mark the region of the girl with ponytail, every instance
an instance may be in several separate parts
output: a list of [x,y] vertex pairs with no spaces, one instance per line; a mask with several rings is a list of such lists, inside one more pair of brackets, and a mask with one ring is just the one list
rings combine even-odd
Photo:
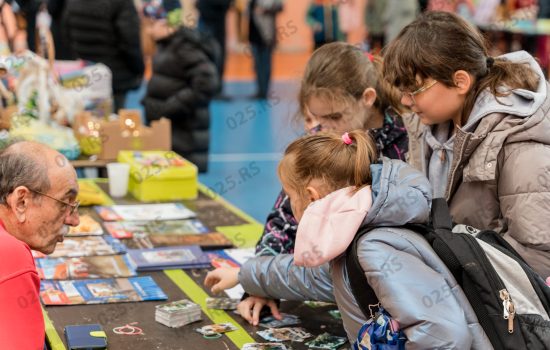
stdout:
[[375,142],[361,129],[346,133],[321,133],[300,138],[289,145],[278,167],[278,174],[284,189],[289,197],[293,212],[299,222],[294,253],[274,256],[258,256],[247,261],[240,269],[222,268],[209,272],[204,283],[216,293],[240,283],[247,293],[264,298],[277,298],[289,300],[316,300],[337,303],[349,341],[360,349],[367,349],[371,342],[361,329],[370,317],[360,310],[349,283],[361,283],[351,278],[345,262],[348,248],[358,234],[356,254],[362,270],[379,303],[380,310],[393,319],[392,330],[399,334],[399,348],[432,349],[488,349],[490,345],[461,289],[450,272],[422,236],[406,228],[406,224],[424,223],[428,221],[431,202],[431,187],[426,177],[403,161],[386,158],[379,162]]

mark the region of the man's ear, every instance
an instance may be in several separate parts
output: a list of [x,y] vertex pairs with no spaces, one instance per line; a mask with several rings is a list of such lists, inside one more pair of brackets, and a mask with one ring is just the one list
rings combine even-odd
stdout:
[[463,70],[457,70],[453,75],[453,79],[456,86],[457,91],[460,95],[464,95],[467,94],[471,87],[473,83],[473,77],[467,72]]
[[364,91],[362,95],[362,101],[366,106],[367,107],[372,107],[376,100],[377,96],[376,90],[371,87],[367,87]]
[[26,210],[28,209],[29,203],[31,199],[31,194],[29,190],[24,186],[18,186],[7,198],[7,203],[15,215],[19,223],[25,222],[26,218]]

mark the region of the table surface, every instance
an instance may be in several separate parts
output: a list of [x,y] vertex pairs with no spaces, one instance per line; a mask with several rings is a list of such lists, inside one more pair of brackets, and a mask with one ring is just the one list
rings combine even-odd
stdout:
[[[208,270],[203,268],[193,270],[176,270],[139,273],[139,276],[151,276],[169,298],[165,301],[152,301],[125,303],[86,305],[56,306],[45,306],[47,336],[50,347],[54,350],[67,349],[63,331],[65,326],[70,325],[100,323],[107,335],[109,349],[118,350],[149,350],[153,349],[172,350],[180,349],[195,350],[213,349],[230,350],[240,349],[245,342],[267,342],[255,333],[265,328],[251,326],[239,316],[231,312],[207,309],[205,305],[205,298],[211,295],[210,291],[204,289],[202,283]],[[199,219],[209,227],[236,226],[247,224],[259,224],[229,205],[220,198],[212,198],[202,192],[196,200],[182,202],[196,212]],[[325,332],[341,336],[346,336],[341,323],[330,316],[328,311],[336,309],[336,305],[312,308],[300,302],[282,301],[281,306],[282,311],[300,316],[304,328],[315,335]],[[155,321],[155,305],[188,298],[202,306],[202,321],[178,328],[169,328]],[[231,322],[240,328],[236,331],[230,332],[217,339],[206,339],[193,329],[209,324]],[[121,335],[113,333],[113,328],[123,326],[133,322],[144,331],[142,335]],[[308,349],[302,342],[285,343],[289,349]],[[137,203],[130,198],[116,200],[117,204]],[[349,342],[342,349],[349,348]]]

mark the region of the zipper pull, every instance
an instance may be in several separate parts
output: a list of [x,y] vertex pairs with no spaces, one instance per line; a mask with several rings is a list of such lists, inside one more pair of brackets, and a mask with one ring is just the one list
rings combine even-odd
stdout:
[[509,317],[509,314],[507,301],[506,300],[502,302],[503,306],[503,317],[506,321]]
[[515,313],[513,304],[509,304],[511,305],[512,312],[511,310],[508,320],[508,331],[511,335],[514,331],[514,327],[513,322],[514,324],[514,319]]
[[511,301],[511,297],[506,289],[503,289],[499,291],[500,298],[503,300],[503,318],[508,321],[508,331],[511,335],[513,333],[514,329],[513,323],[515,315],[515,307],[512,300]]

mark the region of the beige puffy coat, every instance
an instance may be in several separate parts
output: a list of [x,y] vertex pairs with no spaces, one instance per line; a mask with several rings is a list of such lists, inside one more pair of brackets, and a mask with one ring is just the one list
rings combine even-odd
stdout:
[[[540,74],[541,78],[537,91],[516,90],[510,95],[500,99],[499,104],[489,92],[480,95],[468,120],[477,119],[476,123],[470,123],[456,132],[453,148],[453,158],[447,178],[446,195],[454,221],[483,229],[492,229],[500,233],[543,278],[550,277],[550,88],[538,65],[531,56],[524,52],[518,52],[506,56],[512,60],[527,62]],[[424,141],[424,126],[419,123],[417,117],[407,123],[411,140],[412,165],[426,173],[431,150]]]

